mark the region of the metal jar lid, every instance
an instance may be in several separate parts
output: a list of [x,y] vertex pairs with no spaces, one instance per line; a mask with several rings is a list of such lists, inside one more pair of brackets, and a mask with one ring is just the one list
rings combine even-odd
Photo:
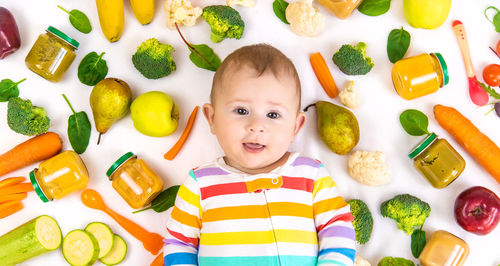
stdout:
[[128,160],[134,157],[137,157],[131,152],[127,152],[127,153],[121,156],[118,160],[113,163],[111,167],[107,170],[106,175],[110,178],[108,179],[112,180],[111,176],[120,166]]
[[408,155],[410,159],[413,159],[424,150],[431,144],[432,144],[437,137],[438,136],[434,133],[431,133],[416,146]]
[[76,49],[79,47],[79,42],[78,42],[67,35],[54,27],[50,26],[47,28],[47,32],[49,32],[55,35],[66,42],[72,46]]

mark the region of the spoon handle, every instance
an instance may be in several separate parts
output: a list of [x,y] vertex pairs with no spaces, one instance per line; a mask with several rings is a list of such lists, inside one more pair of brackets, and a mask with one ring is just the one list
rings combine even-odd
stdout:
[[471,60],[467,37],[465,30],[465,28],[461,21],[457,20],[456,19],[453,23],[453,27],[455,35],[457,38],[459,46],[462,56],[464,62],[465,68],[466,73],[469,78],[475,77],[475,72]]

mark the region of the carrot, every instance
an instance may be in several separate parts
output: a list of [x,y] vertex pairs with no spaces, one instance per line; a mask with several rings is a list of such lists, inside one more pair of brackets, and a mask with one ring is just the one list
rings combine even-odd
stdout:
[[0,182],[0,188],[6,187],[9,186],[25,181],[25,178],[23,177],[12,177],[5,179],[1,181]]
[[2,203],[10,201],[18,201],[26,198],[27,197],[27,193],[25,192],[21,193],[5,194],[0,194],[0,203]]
[[314,72],[318,80],[325,91],[330,98],[335,98],[338,94],[338,89],[336,85],[332,75],[321,53],[317,52],[310,56],[310,62]]
[[437,121],[449,134],[453,136],[458,143],[486,170],[500,183],[500,169],[499,165],[500,161],[500,148],[488,137],[484,134],[468,119],[455,109],[454,108],[440,105],[436,105],[434,108],[434,114]]
[[16,146],[0,156],[0,177],[10,172],[51,157],[58,153],[62,147],[62,143],[60,137],[55,132],[48,132],[34,137]]
[[154,260],[150,265],[151,266],[163,266],[164,264],[163,252],[161,252]]
[[0,219],[3,218],[4,218],[20,210],[23,208],[23,203],[22,205],[21,201],[11,201],[4,203],[0,204]]
[[166,153],[165,152],[164,158],[168,160],[173,160],[183,146],[189,135],[196,118],[198,109],[197,105],[193,110],[189,118],[186,126],[180,138],[179,139],[171,149]]
[[2,188],[0,188],[0,195],[9,194],[20,193],[32,191],[34,190],[32,184],[28,183],[20,183],[18,184],[17,184]]

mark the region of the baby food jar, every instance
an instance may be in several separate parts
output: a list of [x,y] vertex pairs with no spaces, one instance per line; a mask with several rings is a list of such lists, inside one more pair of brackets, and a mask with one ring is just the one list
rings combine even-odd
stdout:
[[328,9],[333,13],[340,19],[344,19],[350,16],[354,9],[356,9],[361,2],[361,0],[318,0],[319,3]]
[[392,70],[392,78],[394,86],[398,94],[404,99],[409,100],[429,94],[434,92],[445,85],[448,84],[449,80],[448,72],[446,63],[440,53],[433,53],[429,54],[423,54],[400,60],[395,63]]
[[112,186],[120,195],[132,208],[137,209],[143,207],[151,202],[163,189],[163,180],[148,166],[144,160],[138,158],[131,151],[122,156],[110,167],[106,173],[112,183]]
[[55,199],[59,199],[71,193],[82,189],[86,187],[89,181],[88,170],[78,154],[73,151],[65,151],[43,162],[30,173],[30,180],[37,194],[44,203]]
[[423,266],[462,266],[465,262],[470,252],[468,244],[463,240],[452,234],[446,231],[440,230],[433,233],[429,240],[424,247],[419,257],[419,259]]
[[71,64],[76,56],[75,51],[78,47],[79,43],[54,27],[49,26],[45,33],[40,35],[26,57],[25,62],[28,68],[37,74],[50,81],[57,82],[61,80],[64,74]]
[[465,162],[461,155],[444,139],[437,138],[436,133],[431,133],[424,139],[410,152],[409,157],[414,160],[414,167],[436,188],[443,188],[447,186],[457,178],[463,171],[465,167]]

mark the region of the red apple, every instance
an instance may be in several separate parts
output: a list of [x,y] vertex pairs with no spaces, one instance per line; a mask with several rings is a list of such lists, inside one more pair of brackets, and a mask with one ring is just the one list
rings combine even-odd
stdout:
[[458,223],[464,230],[480,235],[485,235],[491,232],[497,225],[500,219],[500,199],[494,192],[484,187],[478,186],[474,186],[460,193],[455,201],[454,210],[455,217]]

